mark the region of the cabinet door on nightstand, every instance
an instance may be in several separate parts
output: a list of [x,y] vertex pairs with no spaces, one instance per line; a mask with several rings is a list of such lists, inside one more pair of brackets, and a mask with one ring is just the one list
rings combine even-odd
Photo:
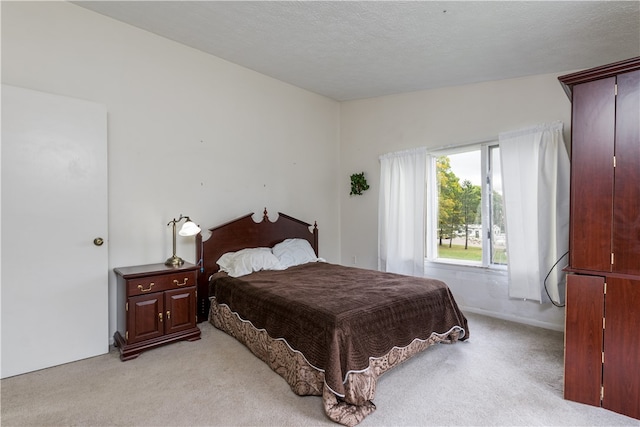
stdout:
[[169,334],[192,328],[196,326],[196,315],[195,311],[196,305],[196,288],[192,288],[178,289],[165,292],[165,317],[166,321],[165,328],[165,333]]
[[128,333],[126,340],[129,345],[137,342],[155,338],[164,335],[164,321],[163,316],[164,308],[163,293],[157,293],[137,296],[129,298],[128,303],[127,321]]

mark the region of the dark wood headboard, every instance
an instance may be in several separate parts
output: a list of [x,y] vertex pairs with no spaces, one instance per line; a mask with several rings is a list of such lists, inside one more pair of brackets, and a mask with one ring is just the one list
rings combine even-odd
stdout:
[[219,226],[208,229],[210,237],[204,241],[202,233],[196,235],[196,257],[200,269],[198,273],[198,322],[207,320],[209,309],[209,276],[218,271],[219,267],[216,262],[223,253],[234,252],[245,248],[264,247],[272,247],[276,244],[288,238],[300,238],[309,241],[318,257],[318,233],[317,224],[312,225],[282,213],[278,213],[278,218],[275,222],[269,221],[266,208],[263,213],[263,219],[259,222],[255,222],[252,217],[255,213],[251,213]]

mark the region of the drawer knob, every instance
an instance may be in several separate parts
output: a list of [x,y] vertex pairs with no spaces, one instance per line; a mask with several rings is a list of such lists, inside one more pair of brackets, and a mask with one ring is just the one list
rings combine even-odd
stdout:
[[154,285],[153,281],[152,283],[149,284],[149,288],[148,289],[144,289],[143,285],[138,285],[138,289],[142,292],[146,292],[151,291],[151,290]]
[[179,283],[179,281],[177,280],[173,280],[173,283],[178,286],[183,286],[187,284],[188,280],[189,279],[185,277],[183,283]]

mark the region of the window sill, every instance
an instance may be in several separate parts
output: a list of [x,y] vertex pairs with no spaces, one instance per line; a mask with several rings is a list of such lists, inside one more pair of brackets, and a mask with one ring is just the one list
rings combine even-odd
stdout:
[[506,275],[508,270],[507,266],[499,265],[484,266],[478,263],[468,262],[466,263],[459,260],[451,260],[441,259],[431,260],[425,259],[425,268],[441,268],[449,270],[473,270],[477,271],[480,270],[486,272],[493,272]]

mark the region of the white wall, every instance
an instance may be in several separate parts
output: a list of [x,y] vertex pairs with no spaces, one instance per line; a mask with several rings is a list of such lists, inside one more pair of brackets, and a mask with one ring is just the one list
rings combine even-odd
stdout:
[[[330,100],[65,2],[2,2],[2,83],[93,101],[105,105],[108,111],[109,227],[109,267],[163,262],[171,253],[171,232],[166,223],[182,213],[189,215],[203,227],[210,227],[255,211],[259,220],[265,207],[274,215],[280,211],[309,222],[317,221],[320,232],[320,254],[332,262],[339,262],[339,201],[336,196],[339,186],[339,103]],[[195,257],[194,239],[179,238],[178,255],[193,262]],[[110,272],[110,338],[115,329],[115,280]]]
[[[109,241],[110,267],[161,262],[171,254],[171,234],[166,222],[184,212],[206,228],[255,210],[259,214],[264,207],[319,224],[321,255],[331,261],[362,266],[376,268],[379,154],[425,145],[431,147],[470,142],[496,137],[499,132],[554,120],[563,120],[568,135],[571,106],[553,74],[390,96],[340,104],[68,3],[58,2],[2,2],[2,82],[106,104],[109,117]],[[468,309],[556,328],[562,326],[563,310],[536,303],[508,300],[505,279],[497,275],[435,267],[429,272],[447,279],[460,303]],[[363,196],[349,197],[349,175],[364,170],[372,187]],[[177,254],[194,262],[193,240],[179,238]],[[115,329],[115,291],[110,273],[110,335]]]
[[[341,214],[341,263],[352,265],[355,257],[357,265],[367,268],[377,268],[377,218],[379,182],[379,156],[386,153],[422,146],[433,148],[474,142],[496,138],[500,132],[518,129],[540,123],[561,120],[565,125],[565,139],[568,143],[571,116],[570,103],[557,80],[557,74],[549,74],[418,92],[341,103],[341,188],[340,192]],[[507,295],[506,274],[477,268],[452,269],[445,265],[432,264],[426,269],[429,276],[441,278],[449,284],[460,305],[469,310],[561,330],[564,322],[564,310],[528,301],[510,300]],[[364,171],[371,188],[361,196],[349,196],[349,177],[352,173]]]

